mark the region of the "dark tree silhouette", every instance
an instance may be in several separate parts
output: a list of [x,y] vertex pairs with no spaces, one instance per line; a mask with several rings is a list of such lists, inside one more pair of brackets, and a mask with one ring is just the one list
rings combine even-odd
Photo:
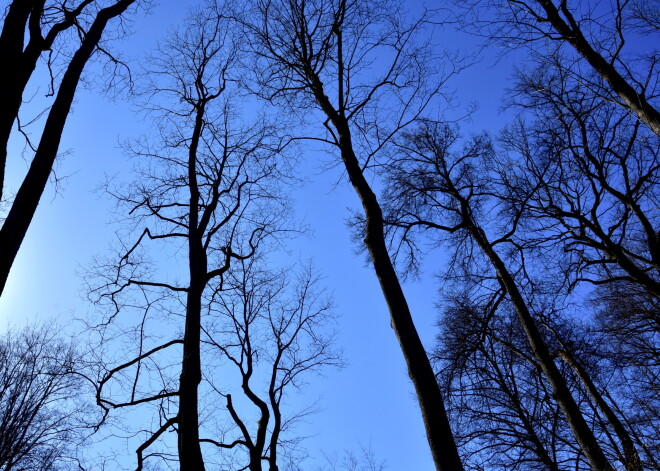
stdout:
[[441,369],[442,384],[447,390],[448,406],[457,434],[459,444],[468,469],[543,469],[557,471],[561,469],[588,469],[557,404],[551,399],[552,391],[544,377],[511,306],[501,291],[486,294],[477,299],[474,287],[468,292],[460,292],[447,302],[441,318],[442,340],[436,353]]
[[[391,224],[402,229],[404,238],[410,229],[417,227],[448,232],[463,232],[469,243],[475,246],[495,272],[497,281],[516,312],[534,357],[550,384],[555,398],[587,459],[595,470],[613,469],[575,399],[565,378],[555,364],[552,352],[547,343],[521,286],[521,279],[526,273],[524,254],[521,258],[519,279],[499,252],[508,248],[515,250],[518,244],[515,239],[521,212],[513,215],[509,226],[504,226],[503,233],[494,237],[490,236],[479,219],[482,208],[496,209],[488,198],[493,191],[489,186],[487,166],[479,167],[479,161],[492,160],[492,148],[486,136],[479,136],[467,143],[463,152],[453,153],[458,134],[450,127],[441,123],[427,122],[416,132],[407,135],[407,139],[400,144],[401,154],[391,164],[388,200]],[[639,463],[637,456],[631,456],[631,462]]]
[[[215,296],[208,315],[214,319],[204,329],[209,357],[223,356],[236,371],[230,375],[225,368],[220,372],[214,389],[222,396],[235,431],[226,433],[222,442],[217,439],[201,439],[222,449],[236,448],[244,457],[238,457],[238,467],[252,471],[261,471],[266,463],[269,471],[283,470],[281,449],[289,445],[285,436],[296,420],[309,413],[308,409],[287,414],[286,399],[293,391],[301,389],[309,374],[330,366],[341,366],[341,360],[331,344],[332,337],[329,324],[332,320],[331,306],[318,287],[319,280],[309,267],[296,277],[289,275],[286,271],[265,271],[260,268],[264,261],[253,259],[240,261],[241,267],[235,267],[224,281],[224,289]],[[237,396],[227,391],[232,383],[248,401],[236,401]],[[250,412],[256,409],[256,415]]]
[[[631,115],[622,103],[608,94],[599,71],[581,68],[580,63],[567,60],[566,53],[558,50],[544,58],[535,57],[534,67],[519,74],[513,98],[514,105],[525,111],[524,117],[504,131],[502,141],[509,154],[506,172],[501,172],[502,192],[509,206],[519,212],[527,232],[524,243],[556,254],[569,292],[588,284],[597,286],[590,295],[601,312],[596,316],[594,337],[603,345],[591,358],[602,357],[607,368],[617,371],[607,388],[593,384],[580,360],[572,357],[570,350],[560,352],[560,356],[571,368],[593,403],[611,426],[623,448],[627,467],[657,466],[657,440],[644,438],[656,435],[652,424],[657,416],[657,401],[643,401],[641,407],[632,404],[628,397],[653,398],[657,385],[657,361],[651,360],[657,347],[657,306],[660,276],[660,223],[657,210],[659,200],[658,183],[660,176],[658,138],[652,125],[642,117]],[[615,5],[617,20],[591,32],[602,36],[598,47],[604,50],[608,40],[615,42],[617,50],[610,61],[631,76],[644,77],[646,98],[653,103],[657,76],[654,60],[625,63],[624,39],[635,39],[634,32],[647,27],[639,17],[643,1]],[[614,28],[620,33],[606,39],[608,28]],[[638,43],[637,50],[650,43],[646,38]],[[586,18],[582,24],[585,28],[592,20]],[[617,403],[624,408],[624,415],[618,409]],[[634,55],[628,50],[627,60]]]
[[617,281],[631,281],[641,286],[656,297],[660,296],[660,220],[656,209],[659,201],[660,157],[657,137],[647,132],[638,120],[625,116],[614,106],[588,90],[558,67],[554,69],[545,68],[522,78],[519,84],[521,105],[530,110],[531,123],[519,122],[510,127],[503,135],[504,145],[521,160],[521,171],[511,173],[504,183],[508,189],[512,203],[523,201],[527,221],[536,221],[530,228],[547,240],[549,245],[561,240],[571,257],[566,273],[573,284],[583,281],[599,284]]
[[385,240],[382,209],[370,182],[370,168],[386,156],[391,139],[423,113],[429,102],[437,97],[444,82],[458,66],[458,62],[441,63],[426,42],[418,37],[430,18],[425,16],[408,24],[404,19],[399,2],[357,1],[353,0],[309,1],[292,0],[281,2],[258,0],[249,5],[247,17],[240,19],[246,31],[246,41],[252,48],[258,69],[257,88],[262,97],[287,106],[289,110],[304,109],[306,123],[317,118],[317,125],[312,134],[335,149],[348,178],[361,202],[365,217],[364,240],[390,312],[391,324],[399,341],[418,399],[435,465],[438,470],[462,470],[461,464],[444,408],[442,397],[426,351],[420,339],[401,285],[390,258]]
[[543,56],[553,55],[547,51],[539,53],[539,42],[543,42],[551,49],[559,49],[562,67],[566,72],[579,79],[583,86],[590,89],[607,101],[615,102],[647,126],[656,136],[660,136],[660,113],[658,109],[658,83],[657,50],[653,49],[660,36],[657,22],[660,10],[656,2],[644,0],[621,1],[609,4],[587,0],[569,2],[565,0],[477,0],[461,4],[469,7],[468,13],[462,19],[468,31],[487,36],[507,46],[524,44],[531,45],[537,58],[543,62]]
[[660,393],[660,346],[657,339],[658,325],[659,301],[638,285],[631,283],[609,283],[598,288],[594,294],[594,305],[598,310],[595,321],[594,332],[598,355],[603,361],[606,371],[613,370],[618,373],[611,380],[608,388],[599,388],[598,392],[612,405],[613,401],[612,396],[618,398],[619,407],[614,410],[624,409],[626,413],[623,426],[633,431],[636,446],[644,451],[646,466],[650,469],[659,469],[660,445]]
[[[477,285],[460,282],[465,292],[451,298],[445,305],[442,321],[444,342],[439,345],[438,354],[443,382],[447,388],[450,414],[460,433],[458,439],[468,467],[476,470],[484,466],[495,469],[591,469],[572,436],[522,332],[514,311],[501,292],[483,289]],[[649,415],[648,393],[614,365],[603,347],[604,342],[612,342],[570,320],[564,310],[545,313],[540,319],[558,367],[611,462],[626,469],[655,469],[657,453],[653,422]],[[642,408],[630,402],[637,397],[641,398]]]
[[[82,0],[73,5],[68,2],[37,0],[14,0],[3,11],[2,30],[0,34],[0,65],[3,71],[0,78],[0,181],[0,202],[9,206],[0,229],[0,296],[4,289],[12,265],[28,229],[53,168],[63,131],[83,71],[92,54],[98,53],[103,35],[108,25],[120,18],[137,0],[122,0],[114,2],[104,2],[93,0]],[[18,123],[20,109],[25,100],[24,93],[40,60],[45,59],[50,64],[49,54],[54,48],[63,47],[62,42],[73,50],[59,82],[53,80],[51,84],[54,100],[49,110],[37,145],[33,149],[33,155],[30,166],[16,194],[9,198],[4,190],[7,147],[14,126]],[[80,38],[80,43],[72,46],[75,37]]]
[[45,324],[6,332],[0,339],[0,469],[4,471],[27,469],[54,470],[76,468],[76,447],[81,445],[92,424],[92,402],[79,397],[83,391],[83,378],[77,374],[81,363],[72,343],[59,338],[52,325]]
[[[236,56],[236,46],[225,22],[212,9],[193,12],[185,28],[172,34],[154,57],[149,75],[153,79],[148,88],[148,97],[154,97],[155,138],[133,144],[129,150],[146,162],[139,171],[140,179],[128,188],[112,192],[133,223],[132,231],[123,238],[116,262],[98,266],[93,296],[109,305],[111,312],[101,327],[117,322],[121,326],[117,317],[139,305],[142,313],[133,333],[137,339],[134,351],[116,366],[103,371],[98,386],[98,403],[107,410],[153,402],[161,419],[159,428],[147,434],[147,440],[137,449],[138,469],[142,469],[146,450],[165,432],[175,428],[178,435],[178,459],[182,470],[204,470],[199,431],[199,387],[202,380],[201,352],[202,316],[206,305],[205,294],[208,290],[221,291],[233,261],[249,259],[265,237],[277,230],[287,211],[277,189],[280,175],[275,165],[281,142],[273,127],[261,120],[238,124],[237,111],[226,94],[235,92],[229,73]],[[173,256],[182,255],[181,263],[187,267],[187,279],[180,281],[167,277],[167,272],[148,269],[143,257],[157,243],[161,250],[174,247]],[[169,340],[158,344],[147,329],[153,315],[163,315],[163,309],[169,312],[165,319],[182,321],[174,328],[184,334],[168,333]],[[167,351],[180,345],[182,349],[180,376],[178,383],[171,379],[172,371],[158,372],[158,361],[168,357]],[[128,376],[133,378],[122,386],[130,399],[107,397]]]

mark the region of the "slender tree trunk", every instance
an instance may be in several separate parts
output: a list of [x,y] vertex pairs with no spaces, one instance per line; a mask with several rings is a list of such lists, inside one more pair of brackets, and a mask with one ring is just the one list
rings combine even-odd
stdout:
[[278,375],[280,362],[281,361],[284,349],[278,346],[278,351],[272,366],[269,388],[268,394],[269,394],[270,407],[273,414],[273,423],[269,446],[269,471],[280,471],[277,463],[278,457],[278,452],[279,438],[282,426],[282,417],[279,403],[276,394],[276,383]]
[[338,132],[341,156],[350,181],[362,204],[366,219],[366,235],[364,242],[370,254],[379,283],[390,313],[391,325],[394,330],[407,365],[409,375],[414,386],[422,415],[430,448],[437,471],[464,471],[447,416],[441,392],[429,359],[417,331],[405,296],[387,249],[382,211],[377,199],[363,173],[353,149],[351,134],[347,118],[333,107],[324,91],[323,84],[317,76],[309,71],[308,75],[311,82],[311,89],[319,105]]
[[605,400],[603,396],[592,380],[589,374],[570,352],[565,350],[560,353],[560,357],[572,368],[594,402],[598,408],[612,427],[623,448],[625,460],[625,466],[627,471],[643,471],[642,463],[635,446],[634,441],[614,411]]
[[246,354],[248,366],[247,371],[243,378],[242,388],[245,394],[252,403],[260,409],[260,417],[257,430],[256,439],[249,451],[250,462],[249,467],[250,471],[262,471],[262,460],[266,444],[267,429],[270,421],[270,411],[267,404],[262,399],[257,396],[251,388],[249,382],[253,372],[253,366],[252,361],[253,357],[253,353],[250,346]]
[[416,329],[406,298],[391,260],[387,248],[382,210],[375,195],[363,173],[358,159],[354,152],[349,122],[344,113],[344,77],[341,18],[334,32],[338,39],[338,94],[338,110],[334,107],[326,94],[321,80],[309,63],[304,66],[310,89],[317,103],[337,132],[341,157],[351,183],[362,204],[366,220],[366,235],[364,242],[369,252],[383,294],[390,313],[391,325],[396,335],[407,366],[409,376],[414,386],[425,427],[428,442],[437,471],[463,471],[463,467],[446,412],[440,388],[426,351]]
[[351,183],[361,201],[366,217],[366,235],[364,242],[367,247],[391,316],[391,325],[394,330],[407,365],[409,375],[415,388],[435,466],[438,471],[460,471],[464,469],[461,462],[446,412],[442,395],[429,359],[417,331],[406,299],[389,255],[385,241],[382,211],[377,199],[363,173],[353,149],[349,127],[344,118],[335,112],[325,95],[315,91],[317,100],[333,123],[339,135],[341,156]]
[[598,227],[594,224],[590,224],[588,228],[592,229],[602,242],[602,247],[596,247],[610,256],[615,260],[618,265],[636,281],[644,287],[655,296],[660,298],[660,283],[655,279],[646,271],[642,269],[628,256],[620,245],[611,240],[602,228]]
[[425,425],[428,439],[437,471],[464,470],[462,465],[446,413],[441,392],[427,354],[416,329],[408,304],[388,253],[384,235],[384,226],[381,209],[374,194],[363,175],[356,158],[347,141],[342,148],[342,157],[352,184],[362,202],[366,218],[366,236],[364,242],[368,249],[391,315],[391,324],[396,334],[406,362],[410,376],[415,388]]
[[564,378],[557,368],[533,317],[529,311],[527,305],[512,276],[499,256],[493,249],[484,232],[472,219],[470,210],[466,201],[455,193],[462,206],[462,216],[468,230],[495,269],[499,279],[513,304],[532,350],[552,388],[555,396],[555,400],[561,409],[579,445],[594,471],[609,471],[613,470],[595,436],[586,421],[572,395]]

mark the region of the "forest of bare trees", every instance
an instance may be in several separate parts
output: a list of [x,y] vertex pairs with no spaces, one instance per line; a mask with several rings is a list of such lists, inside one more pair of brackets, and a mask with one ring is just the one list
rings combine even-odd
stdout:
[[[51,185],[68,200],[56,168],[74,105],[97,94],[130,103],[137,133],[122,137],[113,152],[129,161],[125,174],[94,182],[98,194],[113,207],[105,217],[109,246],[78,262],[77,315],[54,312],[24,326],[11,326],[2,303],[5,327],[0,337],[0,470],[81,470],[384,471],[388,459],[361,442],[338,452],[330,439],[317,454],[306,443],[326,423],[321,411],[337,398],[322,395],[327,378],[358,360],[345,352],[339,314],[349,315],[361,343],[372,349],[391,341],[406,372],[395,379],[408,385],[428,466],[439,471],[660,470],[660,60],[660,4],[655,0],[477,0],[419,3],[400,0],[267,0],[183,2],[188,12],[170,27],[147,30],[155,45],[146,50],[130,40],[148,16],[174,7],[166,1],[8,0],[2,3],[0,43],[0,293],[5,299],[35,221],[50,209],[42,197]],[[379,289],[376,299],[335,304],[332,294],[343,287],[328,282],[314,252],[302,253],[299,240],[317,237],[295,208],[325,191],[308,168],[320,169],[353,198],[340,228],[328,222],[320,230],[353,239],[353,252]],[[499,109],[498,120],[481,129],[469,96],[502,69],[504,87],[489,99]],[[360,328],[365,304],[395,334],[386,339]],[[394,437],[403,425],[388,417],[401,403],[374,410]],[[420,306],[420,285],[433,308],[431,324]],[[474,82],[462,78],[487,62],[493,65]],[[105,167],[95,156],[86,156],[83,166]],[[386,378],[374,378],[373,391],[386,390]],[[35,273],[51,261],[45,259],[21,272]],[[99,118],[94,127],[111,130],[114,122]],[[30,290],[36,298],[49,291],[35,283]],[[389,449],[405,463],[409,449]],[[341,267],[346,284],[355,284],[348,268]],[[360,432],[368,436],[375,426],[365,422]]]

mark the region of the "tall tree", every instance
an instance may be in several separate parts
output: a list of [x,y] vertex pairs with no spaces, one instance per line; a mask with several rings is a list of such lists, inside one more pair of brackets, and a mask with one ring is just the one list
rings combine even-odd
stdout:
[[556,366],[552,353],[524,294],[521,283],[527,271],[522,254],[518,279],[499,252],[508,248],[515,252],[517,245],[515,240],[521,212],[514,213],[509,226],[505,226],[501,235],[489,236],[484,225],[478,221],[481,208],[497,209],[497,202],[488,201],[494,190],[489,187],[487,167],[478,165],[478,160],[486,161],[491,158],[492,148],[486,136],[479,136],[467,143],[463,153],[452,153],[458,135],[453,129],[442,123],[427,122],[416,132],[409,134],[401,144],[401,155],[391,164],[388,200],[392,224],[405,232],[416,227],[453,233],[462,232],[488,262],[504,292],[515,310],[534,357],[547,379],[554,393],[554,397],[562,411],[576,439],[594,470],[608,470],[613,469],[573,395],[565,377]]
[[[94,53],[98,52],[103,35],[108,25],[119,19],[138,0],[121,0],[114,2],[102,2],[94,0],[83,0],[72,5],[65,1],[14,0],[3,10],[3,22],[0,37],[0,66],[3,72],[0,79],[0,192],[0,201],[9,205],[0,230],[0,296],[4,289],[10,270],[28,229],[52,171],[67,118],[85,66]],[[19,120],[19,112],[25,100],[24,93],[32,78],[39,61],[45,59],[50,68],[49,53],[58,48],[73,49],[58,84],[52,81],[54,100],[47,114],[38,143],[34,149],[30,166],[15,196],[9,198],[4,190],[6,161],[8,156],[8,143],[15,125]],[[73,45],[74,38],[79,38],[80,42]]]
[[[209,290],[221,291],[233,261],[251,258],[263,239],[278,229],[287,209],[277,187],[280,175],[275,163],[281,144],[274,127],[260,119],[239,123],[238,112],[227,94],[236,91],[230,74],[236,58],[236,44],[225,23],[213,9],[192,12],[185,28],[173,33],[154,57],[148,75],[153,79],[147,86],[148,103],[156,117],[155,137],[134,143],[129,150],[145,161],[135,184],[112,193],[134,224],[121,245],[116,262],[95,268],[98,276],[93,294],[108,304],[112,311],[102,327],[107,327],[132,306],[140,306],[142,314],[135,328],[137,348],[118,365],[101,372],[96,400],[107,410],[152,402],[159,409],[160,425],[138,449],[138,469],[142,469],[146,450],[166,431],[175,429],[178,436],[178,459],[182,470],[204,470],[199,428],[199,388],[202,381],[202,318]],[[168,276],[168,270],[147,270],[143,258],[155,243],[163,249],[171,248],[182,257],[181,263],[186,266],[187,280],[179,281]],[[165,318],[182,321],[183,333],[159,344],[148,330],[154,311],[162,315],[163,309],[171,314]],[[182,348],[178,383],[174,383],[169,375],[147,368],[180,344]],[[131,398],[125,400],[112,397],[114,385],[127,375],[133,375],[133,386],[121,385]],[[152,381],[162,385],[154,393]],[[141,300],[128,302],[136,293]]]
[[390,312],[391,323],[399,342],[419,402],[434,463],[438,470],[463,470],[445,411],[442,397],[427,353],[421,341],[400,282],[391,260],[385,240],[382,209],[370,182],[370,167],[383,159],[392,137],[418,118],[430,101],[437,97],[447,76],[441,69],[456,70],[457,62],[440,63],[419,34],[429,20],[427,16],[411,22],[407,21],[398,2],[340,0],[324,1],[290,0],[283,2],[257,0],[250,4],[246,18],[241,20],[257,61],[259,90],[261,95],[273,101],[306,110],[305,121],[318,117],[315,138],[335,148],[348,178],[361,202],[365,217],[364,240]]

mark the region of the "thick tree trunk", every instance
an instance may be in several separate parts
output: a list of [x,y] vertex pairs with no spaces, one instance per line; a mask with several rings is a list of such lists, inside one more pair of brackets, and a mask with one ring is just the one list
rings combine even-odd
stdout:
[[255,452],[251,452],[250,455],[250,459],[249,470],[252,471],[262,471],[261,456],[259,453]]
[[32,5],[27,1],[14,1],[8,8],[0,37],[0,65],[4,73],[0,74],[0,120],[0,200],[2,199],[4,186],[7,154],[7,144],[22,101],[22,94],[25,87],[23,52],[26,28]]
[[[204,286],[204,281],[200,282],[199,277],[195,276],[195,280],[191,283],[187,297],[187,303],[184,342],[182,368],[179,393],[179,412],[178,416],[179,428],[178,442],[180,467],[181,471],[205,471],[199,440],[198,407],[198,387],[201,381],[200,337],[201,333],[201,299]],[[191,272],[206,273],[205,269],[196,261],[191,259]]]
[[81,45],[72,58],[63,77],[53,105],[48,115],[41,138],[31,165],[18,191],[0,231],[0,296],[3,291],[13,263],[23,241],[47,183],[56,157],[65,123],[84,67],[101,39],[103,31],[110,20],[122,14],[136,0],[124,0],[100,11],[83,40]]
[[188,250],[190,281],[187,295],[184,343],[179,393],[179,410],[178,419],[179,423],[178,446],[180,467],[181,471],[205,471],[199,438],[198,389],[202,377],[200,349],[201,345],[201,308],[202,296],[207,282],[208,272],[207,255],[203,245],[203,232],[199,227],[199,215],[200,195],[197,180],[197,152],[204,124],[205,102],[201,101],[195,108],[195,123],[188,153],[188,179],[189,193]]

